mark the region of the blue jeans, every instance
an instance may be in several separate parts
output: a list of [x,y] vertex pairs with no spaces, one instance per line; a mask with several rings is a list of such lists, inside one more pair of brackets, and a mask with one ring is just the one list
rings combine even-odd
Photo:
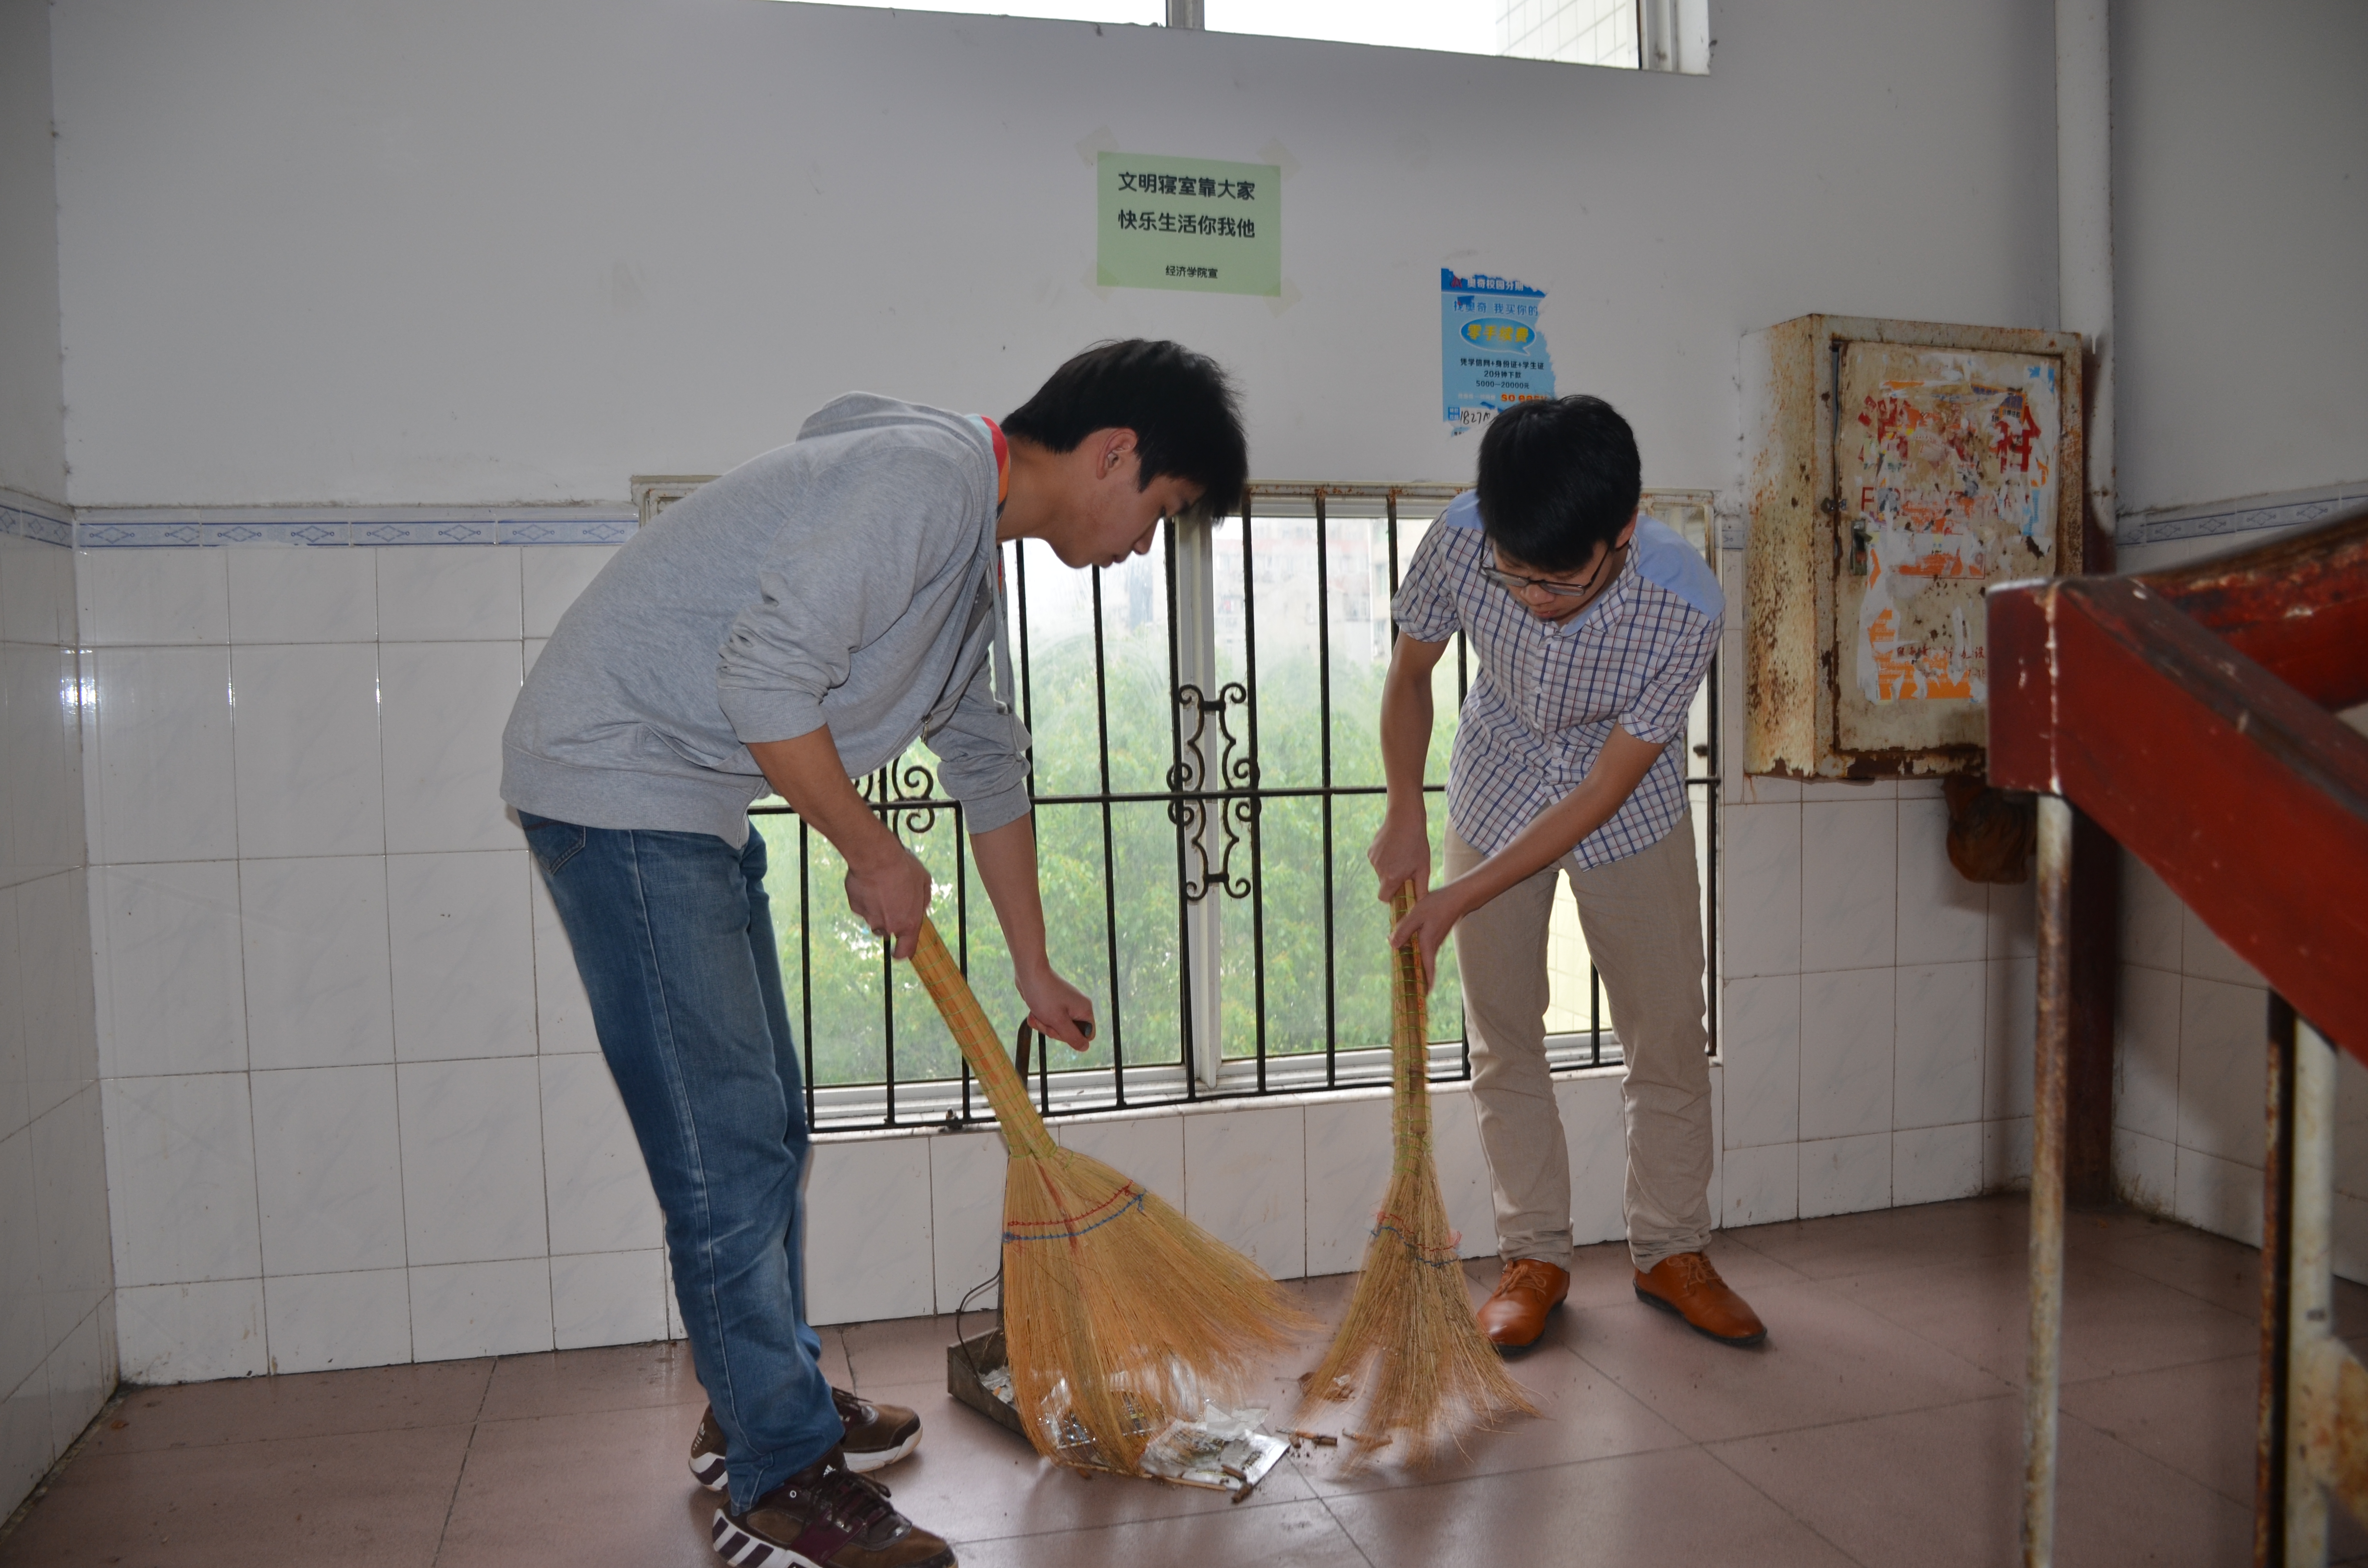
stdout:
[[521,813],[527,839],[569,937],[601,1045],[633,1127],[664,1216],[676,1295],[700,1376],[727,1441],[731,1504],[737,1514],[844,1439],[804,1309],[802,1181],[809,1146],[800,1064],[788,1017],[764,881],[767,847],[754,828],[737,851],[712,835],[590,828]]

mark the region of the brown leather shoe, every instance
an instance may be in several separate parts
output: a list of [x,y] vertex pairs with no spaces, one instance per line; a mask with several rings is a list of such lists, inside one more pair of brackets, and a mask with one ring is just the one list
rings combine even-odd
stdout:
[[1749,1306],[1725,1282],[1703,1253],[1689,1252],[1668,1256],[1647,1272],[1635,1273],[1634,1289],[1639,1301],[1679,1316],[1696,1331],[1721,1343],[1739,1346],[1755,1346],[1766,1340],[1766,1327]]
[[1543,1332],[1547,1315],[1563,1302],[1567,1294],[1569,1276],[1566,1270],[1538,1259],[1520,1258],[1507,1262],[1496,1290],[1478,1310],[1477,1321],[1484,1334],[1501,1352],[1517,1352],[1532,1346]]

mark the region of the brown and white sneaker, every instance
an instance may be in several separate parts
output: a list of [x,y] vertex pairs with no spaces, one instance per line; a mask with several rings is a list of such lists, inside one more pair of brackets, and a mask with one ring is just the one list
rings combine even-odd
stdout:
[[843,1468],[837,1450],[784,1482],[741,1516],[719,1509],[712,1525],[712,1540],[717,1554],[734,1568],[958,1568],[955,1554],[947,1541],[913,1525],[889,1504],[886,1486]]
[[[841,1446],[847,1469],[859,1474],[883,1468],[913,1453],[921,1438],[921,1425],[918,1414],[908,1408],[864,1401],[851,1393],[833,1388],[831,1396],[847,1431]],[[727,1484],[726,1442],[711,1405],[704,1413],[691,1447],[689,1467],[695,1481],[709,1491],[723,1491]]]

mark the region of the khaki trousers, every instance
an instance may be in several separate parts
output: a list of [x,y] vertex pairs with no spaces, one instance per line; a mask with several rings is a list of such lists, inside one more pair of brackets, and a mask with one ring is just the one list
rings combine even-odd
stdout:
[[[1675,1254],[1702,1249],[1711,1230],[1712,1120],[1703,998],[1704,964],[1694,836],[1690,812],[1651,849],[1604,866],[1582,869],[1566,858],[1538,872],[1463,919],[1454,929],[1481,1136],[1490,1169],[1501,1256],[1530,1257],[1567,1267],[1572,1246],[1570,1164],[1544,1049],[1548,926],[1557,871],[1567,875],[1626,1060],[1622,1088],[1627,1160],[1623,1208],[1632,1258],[1641,1271]],[[1446,837],[1445,872],[1454,878],[1486,858],[1449,827]]]

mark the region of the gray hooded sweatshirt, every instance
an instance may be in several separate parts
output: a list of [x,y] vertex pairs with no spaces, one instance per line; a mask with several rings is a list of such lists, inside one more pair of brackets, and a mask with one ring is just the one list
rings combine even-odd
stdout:
[[1003,645],[996,526],[998,475],[990,435],[978,419],[858,392],[835,400],[806,421],[794,443],[757,457],[677,503],[619,551],[564,616],[524,684],[504,733],[503,798],[522,812],[588,826],[712,834],[736,847],[746,840],[748,805],[768,789],[747,744],[794,738],[826,725],[852,777],[884,767],[918,736],[939,756],[941,787],[963,805],[966,828],[984,833],[1028,813],[1028,732],[1009,708],[1008,649],[1002,699],[997,699],[989,652]]

